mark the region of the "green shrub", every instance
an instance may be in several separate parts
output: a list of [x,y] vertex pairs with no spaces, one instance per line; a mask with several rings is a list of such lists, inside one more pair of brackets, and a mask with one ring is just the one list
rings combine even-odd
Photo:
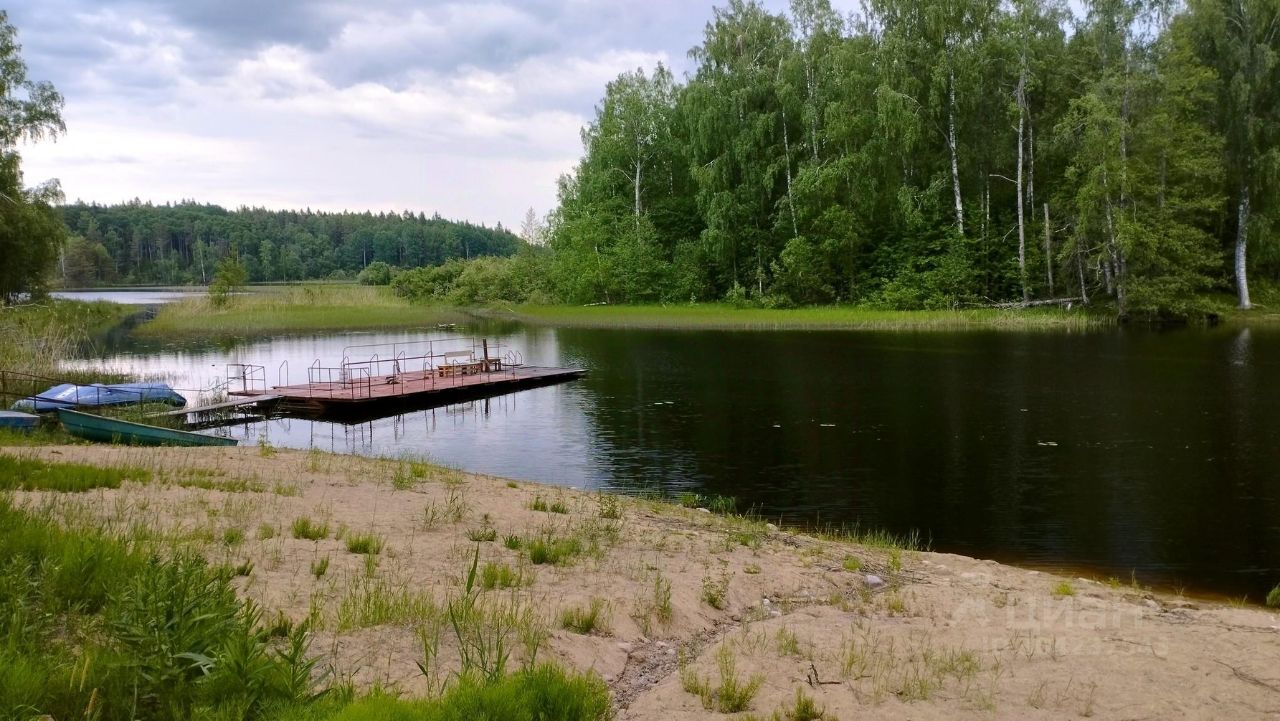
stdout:
[[16,510],[0,500],[0,639],[0,717],[132,719],[162,721],[197,717],[260,720],[268,708],[313,700],[314,663],[306,660],[306,627],[292,629],[287,650],[272,650],[255,606],[237,598],[228,573],[214,571],[195,555],[163,559],[96,529],[66,528]]
[[1276,584],[1278,585],[1270,591],[1266,598],[1266,606],[1273,608],[1280,608],[1280,584]]

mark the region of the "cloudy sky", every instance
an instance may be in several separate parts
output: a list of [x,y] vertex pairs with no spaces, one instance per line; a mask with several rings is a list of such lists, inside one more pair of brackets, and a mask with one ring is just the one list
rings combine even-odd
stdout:
[[[52,81],[65,97],[66,136],[23,149],[28,184],[59,177],[68,199],[113,203],[136,197],[157,202],[191,198],[230,206],[255,205],[277,208],[412,210],[516,228],[527,207],[544,213],[554,205],[556,176],[571,169],[580,153],[579,128],[589,119],[606,82],[621,72],[662,61],[681,73],[689,68],[686,51],[698,42],[714,3],[671,0],[500,0],[473,2],[376,0],[22,0],[9,8],[32,79]],[[769,0],[771,9],[785,8],[785,0]]]

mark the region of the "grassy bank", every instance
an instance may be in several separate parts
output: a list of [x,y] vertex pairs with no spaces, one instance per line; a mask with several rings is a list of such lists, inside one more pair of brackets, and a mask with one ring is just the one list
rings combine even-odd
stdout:
[[807,330],[952,330],[978,328],[1021,330],[1041,328],[1082,328],[1113,324],[1115,319],[1107,315],[1083,309],[1036,308],[1021,310],[982,309],[925,311],[892,311],[850,307],[825,307],[786,309],[739,308],[723,304],[663,306],[521,306],[501,311],[520,320],[550,325],[601,328],[668,328],[766,330],[798,329]]
[[399,719],[605,719],[612,709],[620,719],[1031,719],[1195,716],[1253,718],[1275,698],[1263,679],[1280,664],[1272,613],[1153,592],[1134,584],[1106,584],[914,549],[902,540],[873,534],[796,534],[735,512],[722,500],[685,496],[676,503],[611,496],[471,475],[421,462],[259,448],[152,449],[64,446],[2,449],[24,468],[23,487],[0,497],[0,649],[0,717],[295,719],[299,721]]
[[394,295],[389,288],[330,284],[307,285],[261,289],[235,296],[224,307],[215,306],[206,296],[164,305],[154,320],[140,326],[136,332],[141,335],[160,336],[187,335],[216,336],[247,336],[289,333],[417,328],[466,319],[462,314],[447,309],[412,304]]
[[106,302],[87,303],[72,301],[49,300],[41,303],[0,308],[0,369],[34,375],[77,381],[91,379],[97,383],[104,379],[103,374],[58,371],[58,362],[73,356],[78,348],[96,333],[102,332],[119,323],[137,309]]

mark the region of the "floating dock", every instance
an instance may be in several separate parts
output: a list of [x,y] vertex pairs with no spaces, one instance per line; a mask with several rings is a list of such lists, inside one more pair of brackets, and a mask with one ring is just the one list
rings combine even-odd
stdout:
[[[264,367],[246,364],[228,365],[228,396],[244,399],[226,405],[246,405],[257,400],[257,408],[271,407],[278,414],[349,419],[378,418],[401,410],[422,409],[574,380],[586,374],[584,369],[532,366],[524,365],[518,352],[508,351],[500,357],[491,357],[491,351],[502,349],[486,340],[451,339],[420,342],[426,348],[408,349],[413,343],[347,347],[341,365],[324,368],[318,361],[307,368],[307,383],[296,384],[285,382],[267,387]],[[374,353],[367,360],[351,361],[348,352],[377,348],[389,353],[387,358]],[[287,364],[282,364],[281,379],[287,377]]]

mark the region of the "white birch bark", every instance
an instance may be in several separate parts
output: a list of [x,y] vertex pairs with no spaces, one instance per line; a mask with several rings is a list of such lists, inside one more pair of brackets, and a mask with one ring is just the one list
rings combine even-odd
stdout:
[[1044,203],[1043,207],[1044,213],[1044,233],[1047,280],[1050,298],[1054,296],[1054,287],[1053,264],[1051,237],[1051,230],[1048,204]]
[[1238,208],[1238,224],[1234,258],[1235,272],[1238,294],[1238,304],[1240,309],[1250,309],[1251,305],[1247,275],[1247,248],[1248,226],[1250,211],[1250,199],[1248,185],[1243,183]]
[[964,214],[958,169],[957,146],[955,120],[956,108],[954,71],[951,71],[949,78],[948,135],[948,142],[950,153],[950,163],[957,225],[960,235],[964,236]]

